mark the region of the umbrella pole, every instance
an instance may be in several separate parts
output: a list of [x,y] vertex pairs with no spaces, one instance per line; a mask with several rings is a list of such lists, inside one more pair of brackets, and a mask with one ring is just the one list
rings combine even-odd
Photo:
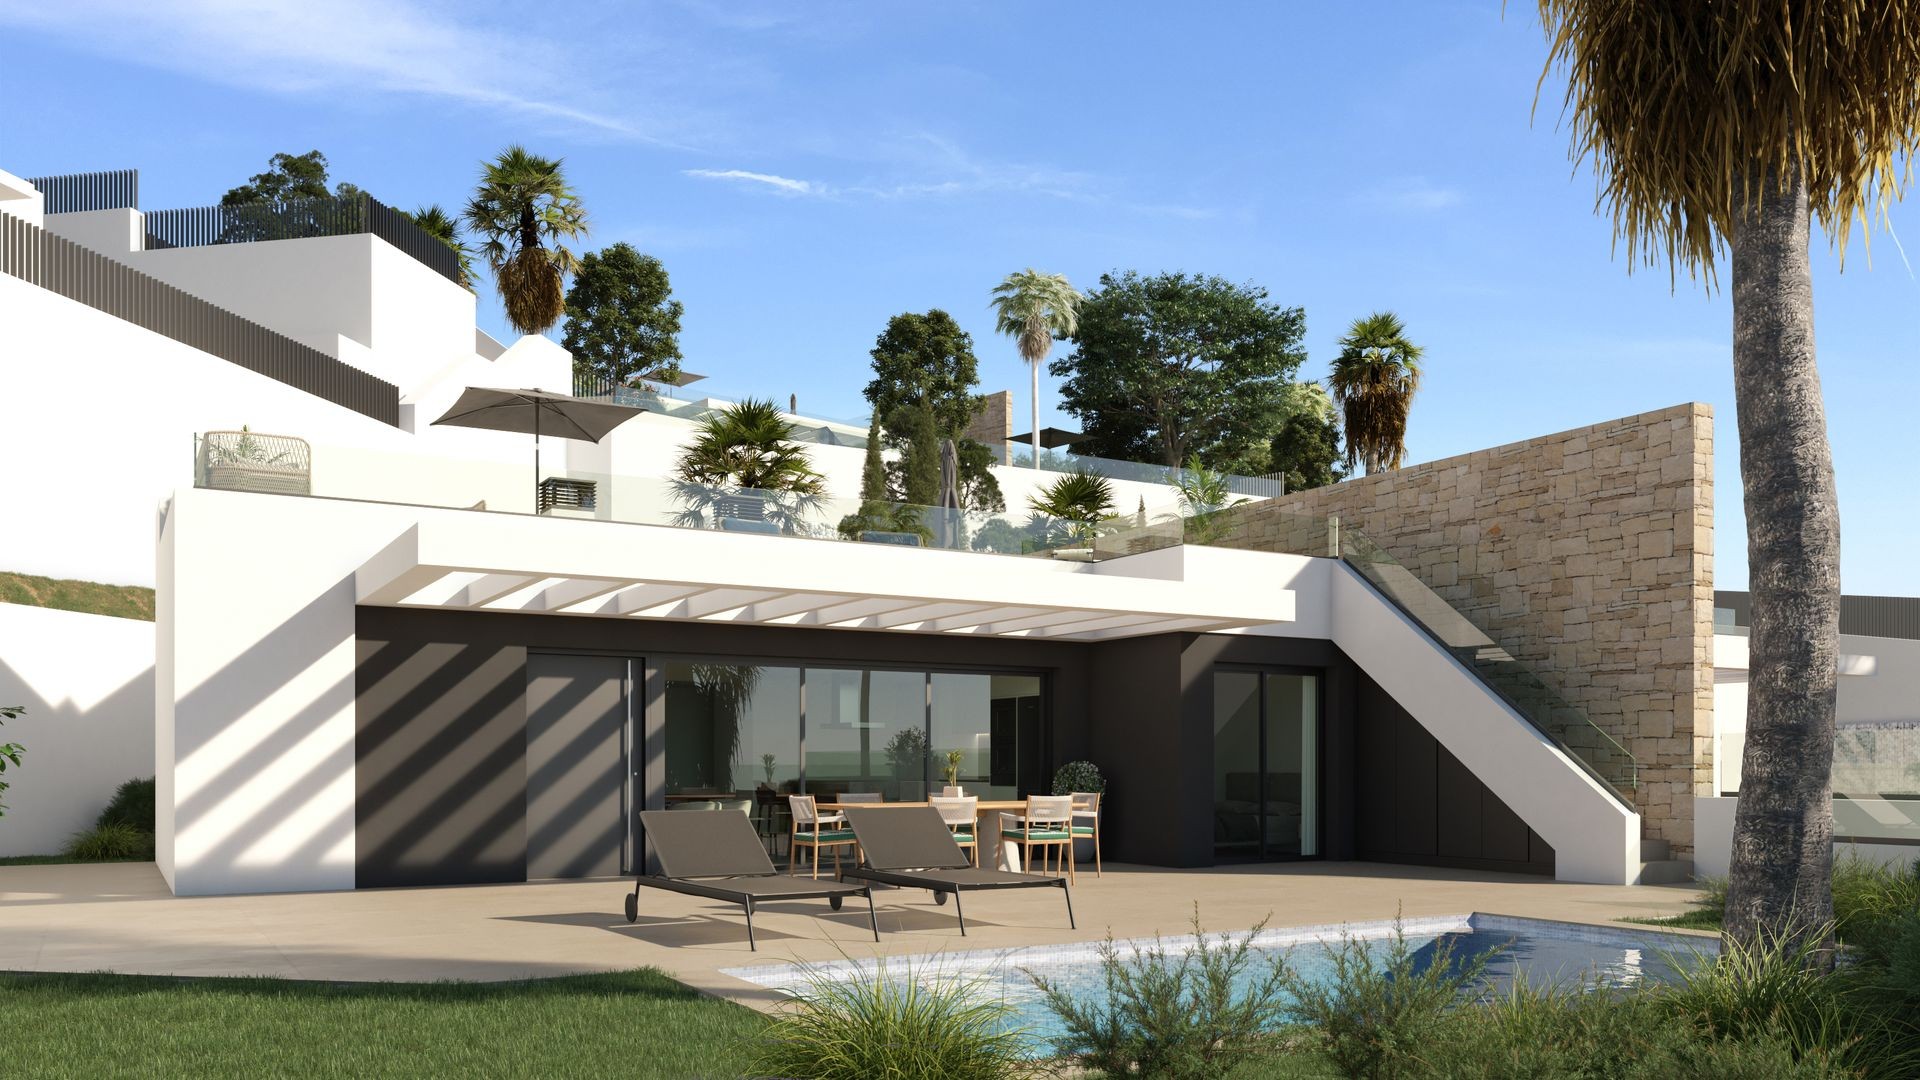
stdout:
[[540,409],[539,402],[534,402],[534,427],[535,447],[534,451],[535,509],[537,515],[540,511],[538,501],[539,497],[540,477]]

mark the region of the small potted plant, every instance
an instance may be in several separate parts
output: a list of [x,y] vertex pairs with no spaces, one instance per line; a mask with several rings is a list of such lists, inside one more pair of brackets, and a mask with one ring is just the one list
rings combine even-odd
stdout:
[[946,763],[942,770],[945,786],[942,793],[944,797],[960,797],[964,795],[964,790],[959,784],[959,770],[965,754],[962,750],[954,749],[946,752],[945,757]]
[[[1107,784],[1099,769],[1091,761],[1077,760],[1062,765],[1054,774],[1052,788],[1053,795],[1090,794],[1098,795],[1101,815],[1105,816],[1107,797]],[[1094,856],[1092,836],[1076,836],[1074,843],[1076,861],[1093,861]]]
[[767,787],[772,788],[776,769],[776,756],[772,753],[764,753],[761,760],[765,776],[765,783]]

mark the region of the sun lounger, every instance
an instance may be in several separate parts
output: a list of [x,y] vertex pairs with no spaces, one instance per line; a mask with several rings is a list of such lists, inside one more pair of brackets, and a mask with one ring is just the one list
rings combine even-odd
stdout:
[[943,905],[951,893],[962,934],[966,933],[960,894],[967,891],[1046,887],[1059,887],[1066,898],[1070,927],[1075,926],[1067,880],[1059,877],[975,868],[965,851],[956,842],[938,810],[930,806],[881,808],[844,807],[843,812],[857,837],[862,859],[859,866],[843,871],[840,877],[933,891],[936,903]]
[[747,814],[720,811],[680,812],[649,810],[640,814],[646,836],[660,865],[662,874],[637,873],[634,891],[626,898],[625,913],[629,923],[638,920],[640,888],[646,887],[738,904],[744,908],[750,947],[757,951],[752,922],[755,906],[773,901],[825,898],[835,912],[841,909],[846,896],[861,896],[868,900],[875,941],[879,939],[870,886],[790,877],[776,873]]

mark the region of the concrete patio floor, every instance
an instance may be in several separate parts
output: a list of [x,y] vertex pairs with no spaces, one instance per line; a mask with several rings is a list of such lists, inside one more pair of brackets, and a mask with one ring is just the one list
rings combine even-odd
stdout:
[[723,968],[765,963],[999,948],[1184,932],[1196,901],[1207,930],[1245,929],[1270,913],[1275,927],[1480,912],[1594,923],[1680,913],[1697,893],[1686,886],[1587,886],[1522,876],[1367,863],[1321,863],[1182,870],[1120,866],[1103,878],[1084,873],[1072,891],[1079,928],[1071,931],[1057,890],[1027,890],[974,895],[967,900],[969,935],[961,938],[949,907],[936,907],[926,891],[875,890],[882,942],[873,944],[863,903],[834,914],[819,900],[768,905],[755,912],[760,951],[749,952],[739,908],[653,890],[642,892],[640,920],[629,925],[621,912],[628,885],[614,879],[348,892],[176,898],[150,863],[0,867],[0,971],[112,972],[193,976],[242,975],[345,981],[503,980],[655,966],[696,988],[764,1008],[772,993],[720,973]]

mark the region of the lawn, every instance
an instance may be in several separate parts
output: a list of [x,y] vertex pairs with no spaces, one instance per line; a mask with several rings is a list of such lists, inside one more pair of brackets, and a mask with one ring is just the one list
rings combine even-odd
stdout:
[[510,983],[334,984],[261,979],[182,979],[112,975],[0,975],[0,1032],[5,1032],[2,1072],[11,1077],[283,1076],[320,1077],[537,1076],[738,1077],[765,1020],[748,1009],[697,994],[652,968]]
[[0,570],[0,602],[149,621],[155,618],[155,594],[152,588],[109,585],[84,581],[48,578]]
[[151,862],[152,858],[145,856],[134,856],[118,859],[78,859],[70,855],[56,854],[54,855],[31,855],[0,857],[0,866],[45,865],[58,865],[82,863],[121,862]]

